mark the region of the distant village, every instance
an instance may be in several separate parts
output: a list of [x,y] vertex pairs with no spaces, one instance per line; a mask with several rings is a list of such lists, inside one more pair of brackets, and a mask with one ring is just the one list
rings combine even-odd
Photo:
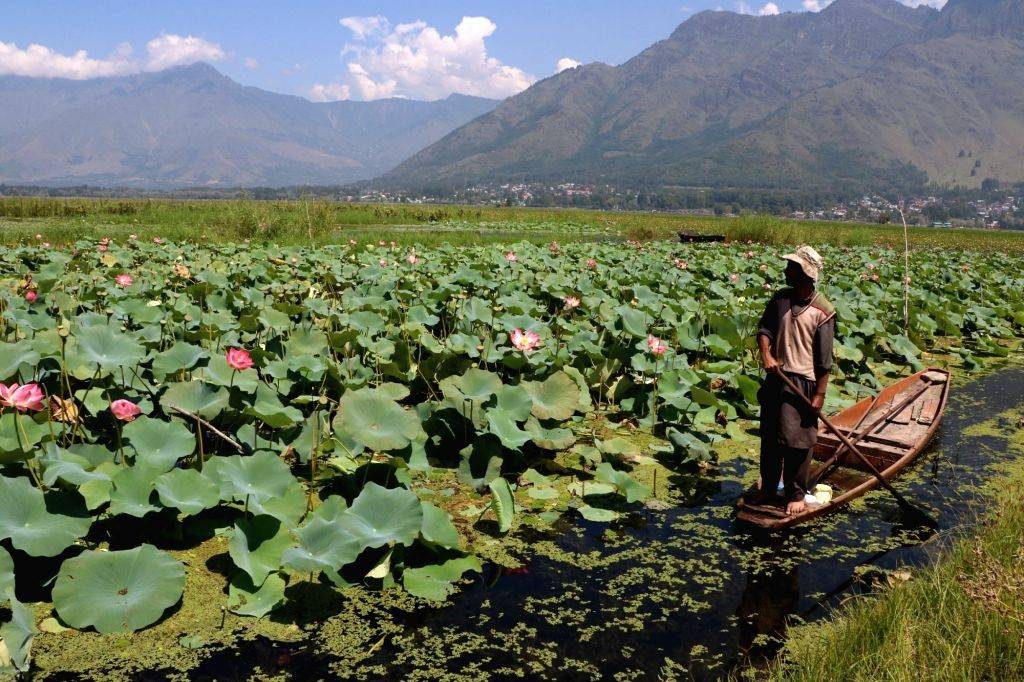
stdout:
[[[671,196],[667,199],[659,194],[619,189],[613,186],[563,182],[555,184],[533,183],[479,184],[444,195],[415,195],[400,191],[371,190],[344,198],[354,201],[392,203],[460,203],[531,207],[593,208],[626,210],[667,211],[692,215],[737,215],[747,212],[769,212],[799,220],[841,221],[879,223],[899,222],[901,218],[897,201],[877,195],[866,195],[853,200],[837,200],[824,197],[793,197],[788,203],[785,196],[766,205],[764,197],[752,192],[701,191],[715,196],[700,202],[692,200],[693,189],[687,199]],[[910,225],[951,228],[962,227],[1000,229],[1024,229],[1024,186],[1004,191],[964,191],[924,196],[910,196],[903,199],[904,215]],[[793,210],[787,204],[806,204]]]

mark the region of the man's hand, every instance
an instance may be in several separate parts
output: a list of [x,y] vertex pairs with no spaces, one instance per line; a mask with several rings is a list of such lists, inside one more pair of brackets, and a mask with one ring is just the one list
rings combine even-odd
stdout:
[[778,361],[771,352],[763,354],[763,364],[766,371],[770,374],[779,372],[781,367]]
[[816,410],[820,412],[824,406],[825,400],[825,394],[815,394],[811,400],[811,404],[814,408]]

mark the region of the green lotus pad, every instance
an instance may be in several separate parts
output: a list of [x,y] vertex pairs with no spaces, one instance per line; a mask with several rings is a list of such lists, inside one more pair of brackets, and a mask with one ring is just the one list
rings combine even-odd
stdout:
[[56,579],[53,590],[54,607],[62,620],[72,626],[81,629],[93,627],[102,634],[135,631],[151,625],[182,597],[185,580],[185,566],[167,553],[146,543],[132,549],[119,551],[101,551],[89,550],[64,562]]

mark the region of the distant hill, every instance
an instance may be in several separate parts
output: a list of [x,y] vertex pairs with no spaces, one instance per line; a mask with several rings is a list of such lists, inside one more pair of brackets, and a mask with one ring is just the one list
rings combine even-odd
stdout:
[[79,81],[0,76],[0,183],[79,184],[151,187],[340,184],[376,176],[461,125],[494,108],[494,100],[457,95],[435,102],[392,99],[364,102],[319,103],[240,85],[205,63],[154,73]]
[[984,177],[1024,181],[1024,0],[950,0],[941,12],[926,7],[910,8],[894,0],[837,0],[820,13],[788,13],[764,18],[711,10],[691,17],[669,36],[618,67],[592,63],[545,79],[428,147],[379,180],[383,184],[437,188],[483,181],[564,179],[642,184],[793,188],[881,188],[915,186],[930,181],[978,186]]

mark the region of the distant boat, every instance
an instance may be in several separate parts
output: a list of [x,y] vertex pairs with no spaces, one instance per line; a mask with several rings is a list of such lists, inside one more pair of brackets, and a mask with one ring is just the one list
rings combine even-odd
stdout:
[[[886,388],[875,398],[866,398],[836,415],[832,421],[882,475],[887,482],[917,459],[933,437],[944,414],[948,396],[950,374],[947,370],[931,368],[908,377]],[[879,481],[855,454],[843,447],[837,459],[841,446],[839,439],[821,427],[813,458],[821,463],[810,476],[811,482],[828,484],[834,493],[831,500],[825,504],[811,505],[802,513],[790,516],[785,511],[786,501],[779,497],[762,504],[750,504],[745,501],[758,492],[756,484],[737,502],[737,520],[772,530],[786,528],[832,512],[879,486]]]

